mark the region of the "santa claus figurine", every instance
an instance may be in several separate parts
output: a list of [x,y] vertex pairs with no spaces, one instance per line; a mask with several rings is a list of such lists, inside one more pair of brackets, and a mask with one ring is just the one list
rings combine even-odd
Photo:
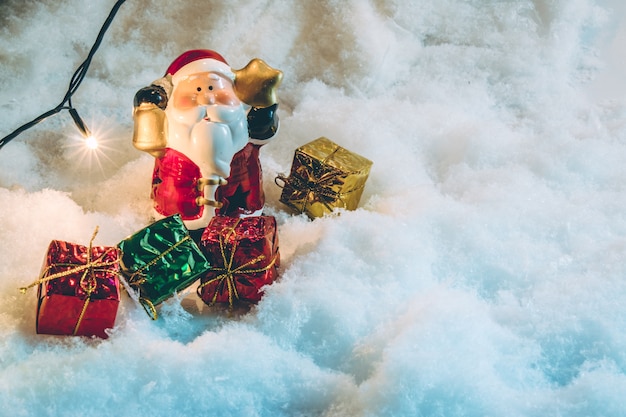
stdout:
[[254,59],[242,70],[233,70],[221,55],[211,50],[191,50],[182,54],[171,63],[164,76],[135,94],[133,116],[135,124],[133,143],[137,149],[148,152],[155,157],[151,193],[157,218],[180,214],[189,230],[203,230],[215,214],[233,216],[260,215],[263,209],[264,199],[259,149],[274,136],[278,128],[276,90],[282,79],[282,72],[272,68],[259,59]]

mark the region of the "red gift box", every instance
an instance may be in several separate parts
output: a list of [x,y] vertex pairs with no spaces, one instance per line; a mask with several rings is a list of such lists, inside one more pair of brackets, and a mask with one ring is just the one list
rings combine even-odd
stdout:
[[278,246],[278,237],[275,218],[271,216],[253,216],[241,218],[236,218],[224,216],[215,216],[204,231],[199,245],[212,266],[210,270],[201,278],[201,283],[197,290],[198,294],[206,304],[227,303],[231,306],[236,302],[257,303],[263,295],[261,288],[274,282],[278,275],[277,269],[280,261]]
[[[36,329],[39,334],[96,336],[107,339],[105,330],[113,327],[117,313],[120,298],[119,281],[119,251],[116,247],[92,246],[87,247],[63,241],[53,240],[49,246],[39,279],[30,286],[38,285],[38,296]],[[22,288],[23,293],[27,288]]]

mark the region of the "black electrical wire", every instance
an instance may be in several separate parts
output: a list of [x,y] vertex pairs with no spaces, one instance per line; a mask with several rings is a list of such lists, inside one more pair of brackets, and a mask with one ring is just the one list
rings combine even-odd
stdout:
[[102,26],[94,43],[87,57],[81,65],[75,71],[70,81],[68,89],[62,101],[54,108],[42,114],[31,121],[21,126],[11,133],[0,140],[0,149],[17,136],[45,119],[64,110],[68,110],[72,111],[72,118],[76,114],[80,123],[84,126],[72,105],[71,98],[82,82],[87,72],[93,58],[117,12],[125,0],[117,0]]

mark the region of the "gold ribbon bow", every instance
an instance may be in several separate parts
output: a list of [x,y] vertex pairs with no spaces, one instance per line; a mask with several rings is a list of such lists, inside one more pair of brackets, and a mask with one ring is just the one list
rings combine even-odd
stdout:
[[[341,193],[331,189],[332,182],[337,176],[336,174],[325,178],[321,178],[311,181],[307,181],[297,176],[286,177],[280,173],[276,179],[282,181],[293,188],[301,198],[295,198],[303,201],[300,209],[298,209],[300,214],[305,212],[308,205],[318,202],[324,205],[330,211],[334,210],[332,204],[336,201],[340,201],[345,205],[342,197],[350,192]],[[277,182],[276,184],[280,186]]]
[[211,303],[215,303],[218,295],[220,285],[225,281],[228,289],[229,305],[232,309],[234,298],[239,299],[235,283],[235,274],[250,274],[267,271],[275,264],[277,256],[273,256],[270,261],[265,267],[252,269],[244,269],[248,267],[264,260],[266,256],[262,254],[243,264],[234,268],[233,267],[234,256],[239,242],[235,239],[230,252],[228,256],[225,247],[225,242],[229,239],[231,234],[235,234],[235,229],[241,220],[239,217],[233,226],[225,229],[222,232],[226,231],[226,233],[220,233],[219,238],[220,251],[225,267],[212,267],[211,271],[222,272],[219,275],[201,284],[197,289],[197,293],[201,297],[201,290],[206,286],[218,281]]
[[[325,170],[323,168],[340,148],[338,145],[335,149],[320,162],[316,164],[316,160],[306,155],[298,154],[295,156],[301,165],[296,171],[291,173],[289,177],[279,174],[275,179],[275,183],[282,188],[286,185],[291,186],[296,192],[296,200],[303,200],[302,206],[299,208],[299,213],[304,213],[308,205],[318,202],[324,205],[328,211],[332,212],[334,208],[333,204],[338,200],[345,208],[346,204],[344,197],[363,188],[363,185],[344,192],[336,191],[331,187],[344,185],[340,177],[343,173],[341,171],[331,167]],[[278,184],[277,180],[283,181],[283,185]]]
[[[44,270],[36,281],[25,287],[19,289],[22,294],[25,294],[30,288],[53,280],[71,275],[83,271],[79,283],[80,287],[84,290],[87,295],[77,322],[73,331],[73,335],[76,335],[82,322],[93,293],[97,286],[97,280],[94,272],[108,272],[108,267],[115,265],[119,263],[119,258],[114,261],[103,262],[103,260],[111,251],[117,249],[113,247],[106,251],[96,259],[92,260],[92,252],[93,242],[98,232],[99,228],[97,225],[90,240],[87,252],[87,259],[85,264],[61,263],[50,265]],[[51,269],[56,267],[72,267],[69,269],[61,272],[46,276]]]

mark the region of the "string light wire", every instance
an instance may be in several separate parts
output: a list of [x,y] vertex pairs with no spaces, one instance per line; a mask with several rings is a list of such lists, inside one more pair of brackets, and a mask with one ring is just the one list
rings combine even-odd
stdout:
[[70,81],[68,89],[62,101],[54,108],[45,112],[29,122],[19,127],[14,131],[0,140],[0,149],[20,134],[47,118],[64,110],[69,110],[71,116],[80,132],[87,138],[91,133],[72,104],[72,97],[79,87],[83,80],[88,70],[92,60],[117,12],[125,0],[117,0],[103,24],[93,45],[87,57],[81,65],[75,71]]

